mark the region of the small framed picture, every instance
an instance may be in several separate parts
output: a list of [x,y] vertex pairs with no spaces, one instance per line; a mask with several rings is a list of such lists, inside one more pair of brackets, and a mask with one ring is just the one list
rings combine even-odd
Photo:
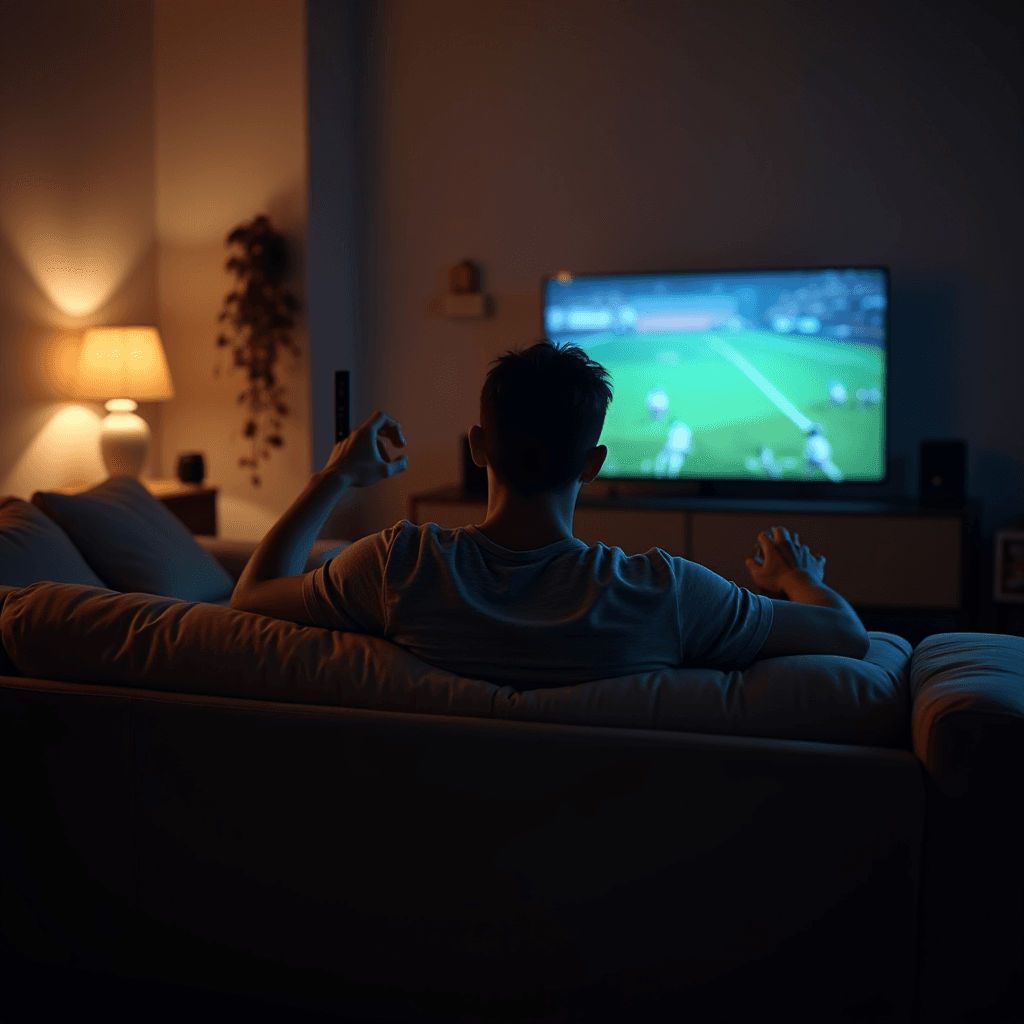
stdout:
[[996,530],[994,537],[994,600],[998,602],[1024,603],[1024,530]]

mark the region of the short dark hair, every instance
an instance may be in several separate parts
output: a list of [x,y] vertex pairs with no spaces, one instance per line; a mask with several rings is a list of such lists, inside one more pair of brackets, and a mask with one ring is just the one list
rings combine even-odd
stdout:
[[488,460],[497,476],[508,486],[524,496],[563,489],[582,474],[590,451],[597,445],[612,396],[611,378],[608,372],[576,345],[558,346],[545,339],[524,350],[509,351],[493,362],[481,390],[480,417],[486,440]]

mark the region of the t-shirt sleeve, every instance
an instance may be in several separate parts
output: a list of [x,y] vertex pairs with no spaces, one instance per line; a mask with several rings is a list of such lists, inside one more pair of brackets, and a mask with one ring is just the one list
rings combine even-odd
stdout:
[[394,537],[394,529],[367,536],[356,541],[321,567],[306,575],[303,584],[303,596],[307,612],[315,625],[333,630],[383,635],[385,622],[384,595],[385,566]]
[[681,641],[680,664],[685,667],[697,666],[730,670],[745,666],[754,660],[769,634],[773,620],[773,607],[770,599],[756,594],[725,579],[702,565],[676,557],[673,561],[677,580]]

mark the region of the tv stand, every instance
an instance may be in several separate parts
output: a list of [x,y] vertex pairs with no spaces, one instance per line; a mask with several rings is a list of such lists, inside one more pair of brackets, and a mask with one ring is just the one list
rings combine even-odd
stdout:
[[[750,499],[725,497],[588,494],[585,487],[579,495],[573,533],[587,544],[602,542],[634,555],[656,547],[702,564],[742,586],[752,585],[745,566],[759,532],[776,525],[787,527],[816,553],[826,555],[826,581],[857,608],[869,629],[890,629],[903,635],[973,628],[971,580],[974,569],[966,554],[975,546],[968,542],[977,520],[975,507],[949,510],[926,509],[912,502],[887,501]],[[482,522],[486,512],[486,496],[465,494],[459,485],[411,496],[409,520],[418,524],[433,522],[447,528]],[[905,625],[912,620],[920,621],[920,628]]]

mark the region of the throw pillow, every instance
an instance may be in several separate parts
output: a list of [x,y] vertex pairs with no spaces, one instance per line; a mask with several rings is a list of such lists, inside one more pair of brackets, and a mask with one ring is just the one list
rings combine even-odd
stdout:
[[13,497],[0,497],[0,586],[23,587],[41,581],[79,584],[89,586],[104,587],[108,586],[88,565],[67,534],[51,519],[33,505]]
[[215,559],[198,545],[187,528],[135,478],[118,475],[85,492],[74,496],[50,492],[36,492],[32,502],[65,531],[91,568],[115,590],[141,592],[193,602],[217,601],[229,597],[233,588],[232,580]]

